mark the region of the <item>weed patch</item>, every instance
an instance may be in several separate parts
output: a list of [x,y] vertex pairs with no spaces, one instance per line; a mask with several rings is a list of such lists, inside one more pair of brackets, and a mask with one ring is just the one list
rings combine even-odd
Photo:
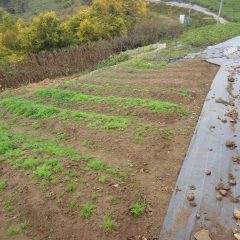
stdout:
[[113,218],[109,215],[106,215],[103,220],[103,228],[105,233],[108,233],[112,231],[114,226],[114,222]]
[[145,209],[145,207],[146,207],[144,203],[138,202],[137,202],[133,204],[131,208],[131,212],[133,216],[137,217],[142,215],[144,213]]
[[0,193],[1,193],[6,189],[8,184],[6,180],[0,180]]
[[82,205],[82,210],[80,212],[80,216],[85,218],[89,218],[93,213],[93,212],[96,208],[97,207],[89,203],[85,203],[87,204]]
[[120,105],[128,106],[133,107],[146,107],[150,109],[150,110],[164,112],[168,113],[175,112],[179,108],[181,107],[177,104],[169,102],[157,101],[155,100],[138,98],[130,97],[126,98],[113,96],[103,96],[87,95],[80,93],[72,91],[49,88],[50,89],[46,89],[40,90],[35,94],[38,96],[46,98],[47,97],[62,102],[62,101],[77,102],[89,102],[104,103]]
[[[127,118],[121,118],[113,116],[110,116],[102,114],[91,113],[72,111],[67,110],[58,108],[53,106],[47,106],[39,104],[26,100],[14,98],[4,99],[4,100],[0,101],[0,105],[6,108],[10,112],[17,115],[23,115],[28,118],[38,118],[47,119],[54,118],[63,119],[70,118],[76,121],[83,120],[87,120],[91,122],[87,125],[90,127],[99,127],[105,129],[123,129],[127,128],[130,124],[130,120]],[[14,147],[12,146],[6,146],[2,143],[0,146],[0,154],[6,147]]]
[[88,166],[90,169],[97,170],[97,171],[104,170],[105,169],[105,165],[102,161],[98,160],[91,160],[93,161],[89,162]]
[[20,227],[15,225],[12,225],[8,228],[7,233],[8,231],[8,236],[12,237],[15,236],[19,235],[21,231]]

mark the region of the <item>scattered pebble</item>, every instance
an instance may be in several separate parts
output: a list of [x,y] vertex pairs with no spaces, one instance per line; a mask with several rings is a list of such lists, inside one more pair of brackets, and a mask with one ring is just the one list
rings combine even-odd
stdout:
[[229,183],[232,187],[233,186],[237,184],[235,177],[234,178],[233,174],[229,174]]
[[234,210],[234,214],[233,214],[235,219],[239,220],[240,218],[240,209],[236,208]]
[[229,201],[233,203],[239,203],[240,201],[238,200],[240,199],[231,195],[229,197]]
[[206,170],[205,173],[208,177],[209,176],[211,175],[211,171],[210,170]]
[[223,185],[222,189],[228,191],[230,190],[230,186],[228,185]]
[[188,193],[187,198],[188,201],[194,201],[195,199],[195,194],[193,192],[189,192],[191,193]]
[[223,123],[227,123],[227,119],[222,119],[221,122]]
[[210,236],[209,235],[209,231],[204,229],[203,229],[198,232],[194,234],[194,238],[197,240],[211,240]]
[[196,219],[200,219],[201,217],[201,216],[198,212],[196,215]]
[[190,187],[190,190],[196,190],[196,189],[195,185],[190,185],[189,189]]
[[239,233],[235,233],[234,235],[235,239],[240,240],[240,234]]
[[222,201],[223,198],[222,197],[219,193],[218,195],[217,193],[216,198],[218,201]]
[[227,145],[225,146],[233,150],[233,148],[234,150],[237,146],[234,141],[230,140],[227,140],[225,145]]
[[221,189],[220,188],[219,193],[223,196],[227,196],[228,192],[227,190]]
[[218,182],[216,186],[215,187],[216,190],[221,190],[219,189],[223,188],[224,184],[222,182]]
[[238,163],[236,164],[240,164],[240,156],[238,155],[237,155],[232,158],[233,162]]
[[234,82],[235,80],[236,79],[232,76],[229,76],[228,79],[229,82]]
[[189,206],[196,207],[197,205],[197,203],[195,201],[191,201],[189,204],[191,205]]

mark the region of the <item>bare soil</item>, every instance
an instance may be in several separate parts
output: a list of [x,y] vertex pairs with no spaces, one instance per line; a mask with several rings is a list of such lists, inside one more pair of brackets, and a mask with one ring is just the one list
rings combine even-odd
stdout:
[[[64,122],[53,119],[49,120],[29,119],[22,116],[17,117],[1,108],[1,124],[14,118],[18,120],[11,130],[15,133],[37,136],[46,139],[56,139],[57,134],[62,132],[66,133],[66,138],[61,140],[61,144],[74,149],[78,152],[85,153],[103,161],[107,164],[122,169],[127,175],[123,181],[111,176],[106,184],[100,184],[98,180],[100,173],[82,171],[84,165],[70,163],[67,159],[62,159],[64,166],[79,172],[79,176],[75,180],[77,184],[76,192],[65,194],[61,202],[58,202],[58,195],[61,190],[62,184],[52,187],[53,196],[49,199],[37,184],[31,183],[34,177],[30,174],[25,174],[24,170],[15,170],[6,162],[0,162],[0,179],[8,180],[8,187],[0,196],[1,200],[5,201],[11,197],[14,203],[14,211],[10,213],[0,207],[0,240],[10,239],[6,232],[9,225],[21,223],[25,220],[29,220],[29,227],[19,235],[11,239],[39,239],[68,240],[72,239],[81,240],[140,240],[144,239],[151,240],[158,239],[161,227],[176,180],[183,161],[204,101],[218,67],[199,60],[191,60],[177,65],[157,70],[149,70],[139,71],[126,69],[121,65],[104,71],[100,71],[88,76],[74,79],[79,83],[105,84],[110,83],[120,87],[121,91],[117,88],[107,88],[103,90],[85,90],[79,86],[70,88],[74,90],[84,91],[88,94],[99,95],[110,95],[126,97],[131,96],[149,98],[174,102],[186,107],[193,113],[189,116],[185,117],[178,114],[166,114],[155,112],[151,112],[143,108],[132,109],[121,106],[113,106],[97,104],[78,104],[66,105],[68,108],[90,110],[95,112],[131,118],[136,121],[173,130],[171,135],[161,133],[150,134],[147,130],[140,144],[135,142],[134,126],[124,131],[89,129],[86,125],[73,122]],[[58,85],[60,81],[52,81],[48,80],[38,84],[33,84],[15,91],[16,94],[32,93],[40,88]],[[96,209],[90,218],[82,218],[79,213],[82,204],[88,202],[96,205]],[[144,213],[138,217],[132,216],[130,209],[133,203],[138,201],[144,201],[146,208]],[[105,233],[103,229],[103,219],[109,212],[115,221],[113,230],[109,233]],[[157,92],[157,88],[165,89],[180,88],[191,89],[190,93],[184,96],[169,91]],[[80,191],[82,196],[77,199],[79,207],[76,211],[70,212],[68,207],[69,203]],[[108,195],[117,195],[120,200],[115,204],[110,204],[107,200]],[[30,126],[34,123],[40,124],[41,128],[36,130]],[[93,192],[97,193],[98,200],[90,199]],[[129,85],[134,87],[129,89]]]

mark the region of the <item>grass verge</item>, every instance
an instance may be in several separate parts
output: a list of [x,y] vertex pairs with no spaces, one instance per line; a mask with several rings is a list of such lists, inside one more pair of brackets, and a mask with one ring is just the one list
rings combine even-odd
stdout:
[[18,115],[23,115],[28,118],[32,118],[35,119],[39,118],[44,119],[55,118],[66,119],[70,117],[74,120],[87,120],[91,123],[88,124],[89,127],[99,127],[105,129],[123,129],[127,128],[130,124],[130,120],[127,118],[122,118],[100,114],[74,111],[70,111],[65,109],[58,108],[50,105],[49,106],[38,104],[34,102],[17,98],[8,98],[0,101],[0,105],[6,108],[8,112]]
[[137,107],[146,107],[150,109],[150,110],[168,113],[172,113],[176,111],[178,111],[182,114],[184,115],[188,115],[188,112],[186,108],[182,107],[177,104],[169,102],[161,101],[159,101],[148,99],[130,97],[122,98],[124,97],[106,96],[102,96],[88,95],[72,91],[67,90],[63,90],[52,88],[47,88],[49,89],[44,89],[40,90],[35,94],[38,96],[44,98],[51,98],[59,102],[67,102],[65,101],[74,102],[87,102],[104,103],[120,105],[126,106]]

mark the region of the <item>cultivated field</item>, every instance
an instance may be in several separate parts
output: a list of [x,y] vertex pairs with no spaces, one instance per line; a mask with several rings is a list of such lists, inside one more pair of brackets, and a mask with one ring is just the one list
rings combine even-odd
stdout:
[[69,239],[94,240],[99,239],[118,240],[157,239],[177,175],[182,163],[205,97],[209,89],[211,82],[217,71],[217,67],[198,60],[169,64],[158,62],[155,57],[154,62],[135,58],[110,68],[106,68],[72,80],[61,79],[54,81],[47,80],[41,83],[2,93],[0,101],[0,196],[1,200],[0,223],[0,232],[1,240],[10,239],[45,239],[64,240]]

